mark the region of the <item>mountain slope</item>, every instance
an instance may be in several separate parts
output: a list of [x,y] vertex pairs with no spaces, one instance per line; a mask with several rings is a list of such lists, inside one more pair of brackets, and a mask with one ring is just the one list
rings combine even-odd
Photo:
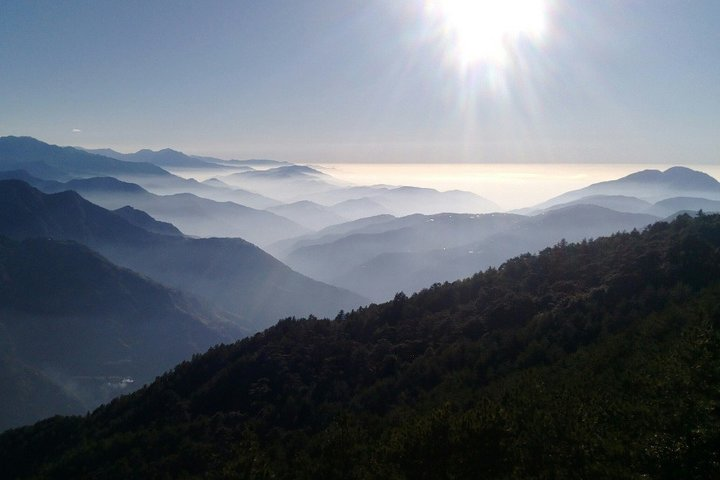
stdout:
[[437,285],[409,298],[397,294],[393,301],[340,316],[335,320],[284,321],[263,333],[229,346],[222,346],[177,367],[145,389],[99,409],[87,418],[58,418],[0,436],[0,460],[13,478],[96,478],[114,476],[209,478],[392,478],[405,479],[470,478],[714,478],[720,475],[718,383],[720,379],[720,216],[680,217],[672,223],[658,223],[645,230],[577,244],[559,245],[535,256],[525,255],[459,283]]
[[155,234],[131,224],[116,214],[89,202],[70,190],[48,196],[20,181],[0,181],[0,234],[19,239],[31,237],[47,237],[72,240],[85,244],[100,252],[113,262],[144,274],[157,281],[169,286],[181,289],[217,303],[221,307],[243,318],[246,327],[252,330],[262,328],[285,316],[314,314],[321,315],[333,315],[341,309],[347,309],[365,303],[365,299],[348,291],[312,280],[295,272],[257,247],[241,239],[229,238],[196,239]]
[[[39,387],[15,387],[5,393],[0,415],[0,430],[57,413],[80,413],[132,388],[132,384],[122,379],[132,379],[140,386],[176,363],[215,344],[239,338],[243,333],[226,320],[185,297],[130,271],[117,267],[87,248],[78,244],[44,239],[30,239],[19,243],[0,236],[0,338],[4,348],[1,377],[17,378],[17,383],[39,384]],[[73,398],[69,405],[65,397]]]
[[[7,350],[10,346],[3,346],[7,349],[0,355],[0,381],[3,387],[0,391],[0,432],[10,428],[31,424],[41,419],[56,415],[70,415],[84,412],[98,404],[89,405],[84,403],[72,392],[66,391],[49,377],[37,369],[25,364]],[[5,334],[0,334],[0,338],[4,340]]]
[[126,206],[113,210],[114,213],[120,216],[131,224],[153,233],[176,236],[183,236],[182,232],[170,223],[158,221],[153,218],[145,212],[129,206]]

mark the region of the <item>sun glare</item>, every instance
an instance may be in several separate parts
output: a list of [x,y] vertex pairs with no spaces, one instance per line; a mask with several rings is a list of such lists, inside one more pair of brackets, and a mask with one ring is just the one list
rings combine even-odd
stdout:
[[443,40],[447,42],[454,58],[464,69],[476,64],[488,64],[494,66],[505,66],[511,59],[524,39],[536,42],[542,38],[545,28],[547,7],[543,0],[426,0],[426,13],[439,23]]

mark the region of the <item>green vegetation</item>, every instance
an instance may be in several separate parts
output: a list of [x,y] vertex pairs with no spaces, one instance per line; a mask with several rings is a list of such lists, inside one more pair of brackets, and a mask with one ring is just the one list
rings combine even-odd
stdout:
[[433,286],[409,298],[399,292],[391,302],[337,315],[336,320],[286,319],[266,331],[229,346],[219,346],[180,365],[135,394],[117,399],[84,418],[59,417],[0,435],[0,464],[9,478],[366,478],[410,479],[719,478],[720,467],[720,216],[682,216],[671,223],[660,222],[646,229],[571,245],[563,242],[536,255],[523,255],[464,281]]

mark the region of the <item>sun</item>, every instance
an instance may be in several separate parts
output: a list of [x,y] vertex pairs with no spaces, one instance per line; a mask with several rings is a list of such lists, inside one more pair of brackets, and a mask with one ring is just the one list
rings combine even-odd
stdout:
[[509,62],[523,40],[536,41],[541,39],[545,30],[547,11],[546,1],[541,0],[425,0],[426,13],[437,22],[440,33],[458,63],[464,68],[477,64],[489,64],[495,66],[502,66]]

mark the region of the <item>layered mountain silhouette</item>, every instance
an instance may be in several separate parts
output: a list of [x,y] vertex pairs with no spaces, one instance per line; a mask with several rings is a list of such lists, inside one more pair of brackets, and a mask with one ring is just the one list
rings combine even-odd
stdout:
[[24,170],[0,172],[0,179],[20,179],[47,193],[55,193],[70,190],[80,193],[84,198],[109,209],[115,209],[131,206],[179,227],[185,234],[197,236],[228,236],[245,238],[249,241],[263,245],[304,233],[306,229],[284,217],[231,202],[219,202],[200,197],[189,193],[164,195],[153,194],[136,184],[121,181],[111,177],[96,177],[72,180],[65,182],[43,180],[33,176]]
[[129,206],[125,206],[112,211],[116,214],[120,216],[131,224],[139,227],[150,232],[164,235],[181,236],[184,234],[179,229],[170,223],[156,220],[145,212]]
[[328,207],[306,200],[296,202],[272,207],[266,210],[280,215],[306,227],[311,230],[320,230],[329,226],[344,223],[350,219],[337,214],[334,208]]
[[57,192],[65,190],[74,190],[90,201],[109,209],[115,209],[128,205],[146,212],[156,218],[173,224],[185,234],[202,237],[239,237],[262,246],[290,237],[300,235],[309,230],[288,219],[268,211],[258,210],[231,202],[219,202],[188,193],[182,193],[167,195],[156,195],[135,184],[120,181],[111,177],[97,177],[93,178],[72,180],[63,184],[46,185],[41,182],[37,187],[46,192]]
[[[278,201],[259,194],[236,188],[205,184],[192,179],[185,179],[172,174],[155,164],[141,161],[125,161],[123,155],[108,149],[96,150],[113,156],[106,156],[71,147],[60,147],[42,142],[30,137],[1,137],[0,142],[0,171],[20,173],[21,171],[38,179],[63,181],[93,177],[112,177],[130,182],[134,182],[155,193],[162,194],[191,193],[218,201],[233,201],[250,207],[262,209],[280,204]],[[144,158],[152,160],[154,156],[149,154]],[[187,157],[180,152],[170,151],[181,155]],[[24,179],[20,175],[12,178]]]
[[701,210],[708,212],[720,211],[720,183],[705,173],[682,167],[673,167],[663,172],[656,170],[644,170],[616,180],[597,183],[581,189],[563,194],[534,207],[519,209],[515,213],[528,214],[535,214],[574,205],[592,205],[604,207],[621,212],[650,214],[660,217],[667,217],[683,211],[694,212]]
[[151,192],[160,195],[191,194],[219,202],[232,202],[255,209],[263,209],[281,204],[279,201],[257,193],[227,185],[209,182],[200,182],[192,178],[185,179],[174,175],[167,177],[158,178],[144,177],[130,180]]
[[295,315],[333,315],[342,309],[347,309],[365,303],[364,298],[350,292],[308,278],[292,270],[254,245],[238,238],[221,238],[197,239],[152,233],[128,222],[122,216],[91,203],[72,190],[48,195],[20,181],[0,181],[0,234],[18,239],[38,237],[73,240],[95,249],[114,262],[146,275],[159,282],[197,295],[243,318],[245,328],[253,331],[273,323],[279,318]]
[[380,215],[390,214],[390,209],[377,202],[368,198],[365,197],[361,198],[345,200],[332,205],[329,208],[335,213],[351,221],[354,220]]
[[713,213],[720,212],[720,200],[712,200],[704,198],[688,197],[673,197],[655,203],[648,211],[652,213],[661,216],[668,216],[678,212],[697,212],[702,210],[707,213]]
[[[442,192],[434,189],[408,186],[394,186],[379,185],[375,186],[360,186],[339,188],[306,196],[309,199],[325,205],[332,205],[340,215],[347,208],[351,209],[366,204],[369,208],[367,216],[388,213],[398,216],[405,216],[417,213],[426,214],[433,214],[449,212],[462,213],[483,213],[496,212],[501,209],[497,204],[474,193],[456,190]],[[351,215],[346,214],[347,217],[353,219]]]
[[400,218],[390,218],[387,222],[367,224],[347,232],[338,239],[333,232],[317,240],[310,240],[311,245],[299,246],[283,257],[287,263],[297,269],[317,278],[325,277],[329,274],[335,276],[353,269],[379,254],[386,252],[423,252],[445,247],[453,247],[467,243],[472,239],[485,237],[508,227],[523,217],[507,214],[468,215],[464,214],[445,214],[429,216],[417,214]]
[[720,296],[720,216],[682,216],[671,223],[659,222],[643,230],[576,244],[560,244],[534,255],[522,255],[463,281],[430,287],[411,297],[398,293],[392,301],[340,315],[334,320],[286,320],[252,338],[217,348],[180,365],[143,390],[117,400],[86,417],[56,418],[0,435],[0,462],[9,478],[185,477],[334,478],[717,478],[720,473],[717,446],[720,402],[717,395],[720,338],[717,333]]
[[374,217],[378,221],[357,223],[357,227],[335,233],[329,229],[324,236],[316,235],[298,239],[294,245],[289,241],[276,244],[272,250],[291,267],[311,277],[356,291],[376,301],[386,300],[398,291],[413,292],[429,284],[463,278],[489,266],[496,266],[512,256],[527,252],[533,252],[562,241],[577,241],[619,231],[641,228],[659,219],[652,215],[623,213],[592,205],[573,205],[534,216],[506,214],[464,215],[460,214],[416,215],[399,218]]
[[119,394],[134,390],[177,363],[218,343],[231,341],[246,334],[236,327],[232,316],[215,312],[177,291],[173,291],[133,272],[116,266],[86,247],[76,243],[39,238],[31,238],[18,242],[0,236],[0,343],[3,347],[0,364],[0,378],[5,379],[0,412],[0,430],[30,422],[54,414],[82,413]]
[[[648,213],[654,204],[647,201],[634,197],[622,195],[593,195],[589,196],[585,196],[569,202],[556,204],[541,211],[546,212],[550,210],[568,207],[578,205],[592,205],[610,209],[620,212],[633,213]],[[530,208],[525,210],[533,211]],[[533,213],[541,213],[536,211]]]
[[359,219],[330,226],[315,232],[298,237],[279,241],[267,247],[268,251],[279,258],[287,255],[294,250],[300,248],[321,243],[329,243],[330,241],[339,239],[348,234],[351,234],[372,226],[377,225],[382,229],[382,225],[386,224],[397,218],[394,215],[384,214]]
[[683,167],[673,167],[664,171],[654,170],[645,170],[631,174],[616,180],[597,183],[581,189],[565,193],[534,207],[537,211],[554,205],[576,201],[584,197],[590,197],[600,195],[619,195],[638,198],[652,203],[672,197],[696,197],[720,200],[720,183],[708,174]]
[[123,162],[115,159],[91,153],[70,147],[62,147],[50,145],[30,137],[0,137],[0,170],[24,170],[35,176],[49,180],[66,180],[79,177],[100,176],[113,176],[123,178],[148,177],[165,177],[171,175],[159,167],[146,163]]
[[124,161],[148,163],[162,167],[173,167],[196,168],[211,169],[219,167],[215,162],[206,161],[199,158],[193,157],[172,149],[167,148],[157,151],[153,151],[149,149],[143,149],[136,152],[127,154],[118,152],[111,149],[103,149],[87,150],[87,151]]
[[232,185],[287,202],[291,202],[299,200],[309,200],[308,196],[314,193],[323,192],[337,188],[341,183],[336,179],[313,168],[301,165],[284,165],[267,169],[234,173],[220,178],[223,181]]

